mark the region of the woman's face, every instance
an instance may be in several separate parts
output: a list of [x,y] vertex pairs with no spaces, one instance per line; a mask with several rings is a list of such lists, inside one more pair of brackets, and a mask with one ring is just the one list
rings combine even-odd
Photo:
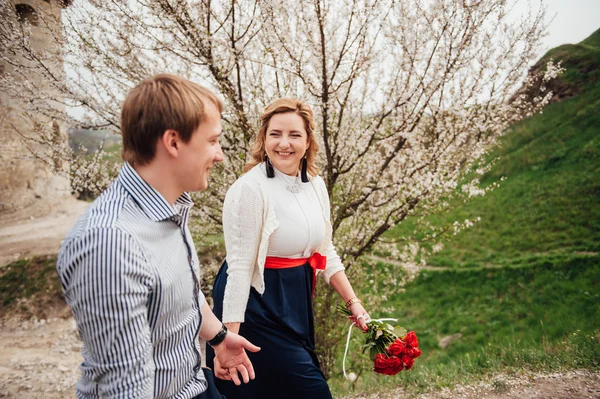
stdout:
[[306,152],[310,144],[308,140],[308,136],[304,126],[304,121],[302,117],[294,112],[289,112],[272,115],[266,132],[265,145],[265,150],[274,167],[286,174],[294,176],[297,175],[300,163]]

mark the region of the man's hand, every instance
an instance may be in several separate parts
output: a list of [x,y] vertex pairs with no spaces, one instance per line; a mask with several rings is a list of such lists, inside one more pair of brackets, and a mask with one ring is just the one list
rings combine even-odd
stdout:
[[216,356],[213,360],[213,365],[214,369],[213,369],[215,377],[219,378],[219,379],[231,381],[232,379],[230,375],[229,374],[229,370],[226,368],[221,367],[220,363],[217,357]]
[[215,354],[215,375],[219,378],[233,381],[237,385],[241,385],[241,381],[238,373],[240,374],[244,383],[248,383],[250,380],[255,378],[255,373],[252,364],[245,351],[257,352],[261,349],[251,343],[243,337],[233,332],[229,331],[222,343],[213,347]]

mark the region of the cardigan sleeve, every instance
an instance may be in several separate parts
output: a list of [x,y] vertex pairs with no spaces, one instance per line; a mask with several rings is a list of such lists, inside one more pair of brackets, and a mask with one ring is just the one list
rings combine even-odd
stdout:
[[324,215],[326,222],[326,235],[322,246],[322,250],[321,254],[327,257],[326,269],[321,273],[328,284],[332,276],[337,273],[346,270],[333,244],[332,240],[331,211],[330,203],[328,193],[324,181],[317,175],[317,182],[319,190],[319,195],[324,208]]
[[242,181],[238,181],[238,184],[234,184],[227,193],[223,207],[223,227],[225,243],[227,254],[228,274],[223,303],[223,322],[243,322],[249,295],[252,278],[256,265],[263,223],[263,202],[257,189]]

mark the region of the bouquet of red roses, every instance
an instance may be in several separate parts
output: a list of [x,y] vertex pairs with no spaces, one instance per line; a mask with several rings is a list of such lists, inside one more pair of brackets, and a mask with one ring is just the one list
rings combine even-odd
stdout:
[[[418,339],[414,332],[408,332],[403,328],[399,326],[394,326],[388,323],[390,321],[396,322],[396,319],[387,319],[372,319],[367,322],[368,329],[365,333],[366,337],[363,347],[364,350],[369,350],[370,356],[374,363],[373,371],[377,373],[388,375],[394,375],[403,370],[409,370],[413,367],[415,359],[420,356],[422,352],[418,347]],[[343,364],[343,370],[346,377],[345,364],[352,329],[351,325],[348,335]],[[349,310],[342,306],[339,306],[339,310],[353,319]]]

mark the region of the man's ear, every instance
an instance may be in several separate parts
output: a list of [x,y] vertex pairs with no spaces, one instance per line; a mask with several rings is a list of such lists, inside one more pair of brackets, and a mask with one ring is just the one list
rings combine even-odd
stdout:
[[167,129],[163,134],[160,139],[158,144],[161,145],[168,154],[174,157],[177,157],[179,149],[180,137],[178,131],[171,129]]

